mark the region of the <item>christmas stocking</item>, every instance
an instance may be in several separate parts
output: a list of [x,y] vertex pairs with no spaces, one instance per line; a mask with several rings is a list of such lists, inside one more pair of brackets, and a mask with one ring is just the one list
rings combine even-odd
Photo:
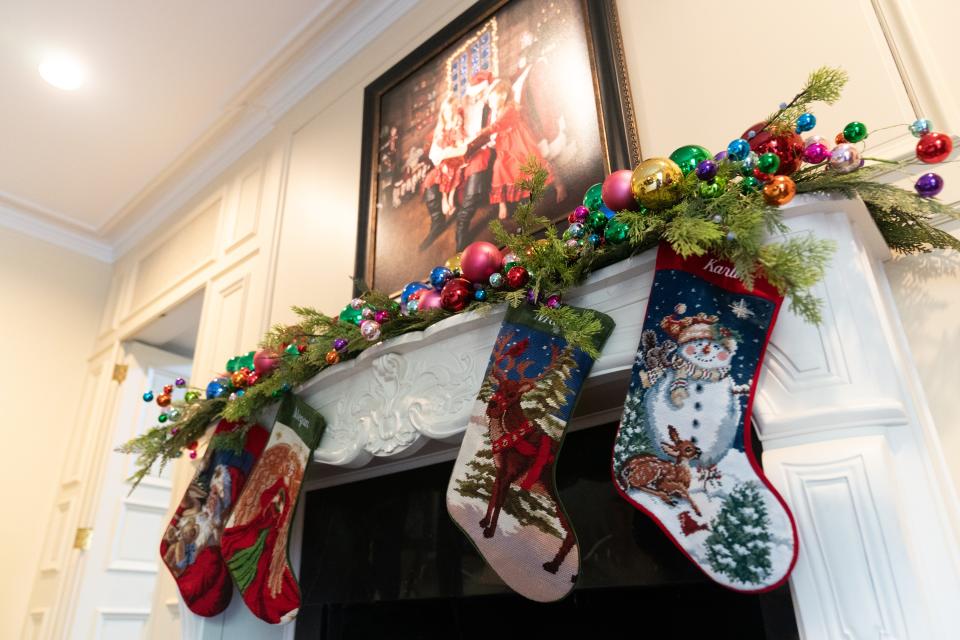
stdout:
[[[556,327],[538,319],[529,307],[509,310],[499,333],[471,419],[467,427],[446,493],[447,509],[455,523],[467,535],[494,570],[511,588],[529,599],[546,602],[561,599],[573,588],[580,567],[575,535],[556,493],[554,467],[576,399],[593,361],[589,355],[566,344]],[[591,313],[603,327],[593,342],[599,351],[612,330],[614,321],[601,313],[569,308],[576,313]]]
[[223,611],[229,603],[232,591],[231,582],[221,554],[221,532],[252,467],[262,452],[269,434],[262,426],[254,425],[248,429],[240,451],[226,445],[222,438],[237,428],[237,424],[222,420],[218,425],[200,467],[163,536],[160,548],[161,557],[174,577],[185,604],[193,612],[202,616],[213,616]]
[[724,586],[742,592],[761,592],[781,585],[788,577],[797,557],[797,535],[792,516],[782,498],[767,481],[751,449],[750,411],[760,366],[782,299],[774,287],[760,278],[752,291],[743,286],[731,264],[707,257],[680,258],[668,245],[660,244],[655,275],[625,408],[613,451],[613,477],[621,496],[655,520],[674,543],[709,577]]
[[319,414],[292,394],[288,394],[282,404],[265,450],[254,470],[223,533],[222,542],[223,557],[250,611],[259,618],[271,624],[287,622],[295,618],[300,605],[300,589],[288,561],[288,541],[290,526],[300,494],[301,483],[313,450],[319,443],[325,423]]

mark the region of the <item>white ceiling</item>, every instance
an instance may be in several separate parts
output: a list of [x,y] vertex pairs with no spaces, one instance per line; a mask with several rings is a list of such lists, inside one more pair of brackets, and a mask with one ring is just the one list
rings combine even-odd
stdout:
[[[390,2],[382,0],[284,0],[278,3],[261,0],[86,0],[37,0],[0,2],[0,221],[12,226],[43,228],[51,234],[96,244],[101,239],[110,250],[110,232],[121,225],[130,226],[129,213],[209,132],[249,106],[251,87],[264,85],[265,77],[306,47],[304,34],[320,33],[321,26],[352,19],[365,7],[367,16],[394,12]],[[88,70],[87,85],[70,93],[46,84],[36,71],[42,55],[51,50],[65,50],[79,57]]]

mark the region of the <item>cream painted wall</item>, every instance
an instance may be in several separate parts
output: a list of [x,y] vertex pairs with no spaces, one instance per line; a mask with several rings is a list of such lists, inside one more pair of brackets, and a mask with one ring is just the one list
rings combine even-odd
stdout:
[[0,370],[0,405],[3,415],[3,461],[0,465],[0,484],[5,515],[0,520],[0,566],[4,567],[0,587],[0,638],[18,637],[29,592],[39,561],[44,534],[61,467],[69,454],[67,440],[82,402],[81,393],[88,358],[109,285],[111,266],[15,232],[0,228],[0,293],[5,301],[0,316],[0,333],[4,338],[4,365]]

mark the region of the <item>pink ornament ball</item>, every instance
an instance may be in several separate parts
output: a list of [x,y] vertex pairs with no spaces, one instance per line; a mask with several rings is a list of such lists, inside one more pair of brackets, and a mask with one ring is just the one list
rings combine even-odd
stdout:
[[810,164],[819,164],[830,158],[831,150],[824,144],[819,142],[815,142],[806,146],[803,152],[803,157],[804,161]]
[[421,295],[418,302],[418,311],[423,311],[431,309],[438,309],[442,308],[441,294],[438,290],[433,289]]
[[258,377],[263,377],[270,374],[279,364],[280,360],[280,356],[272,351],[265,349],[257,352],[254,356],[254,370]]
[[470,244],[461,252],[460,269],[463,277],[473,283],[487,283],[491,274],[499,271],[503,260],[503,255],[497,246],[489,242],[479,241]]
[[571,223],[576,222],[584,222],[589,214],[589,209],[582,205],[578,205],[568,219]]
[[637,208],[636,202],[633,195],[631,184],[633,173],[631,170],[626,169],[616,171],[607,176],[602,185],[602,189],[601,196],[604,204],[610,209],[615,212],[627,210],[632,211]]

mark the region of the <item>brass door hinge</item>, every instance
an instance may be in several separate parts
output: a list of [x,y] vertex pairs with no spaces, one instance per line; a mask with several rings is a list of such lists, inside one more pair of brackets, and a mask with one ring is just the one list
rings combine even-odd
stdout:
[[73,548],[84,551],[89,549],[91,545],[93,531],[93,527],[81,527],[76,530]]
[[122,384],[126,378],[128,371],[128,365],[124,364],[115,364],[113,371],[112,378],[115,381],[119,384]]

